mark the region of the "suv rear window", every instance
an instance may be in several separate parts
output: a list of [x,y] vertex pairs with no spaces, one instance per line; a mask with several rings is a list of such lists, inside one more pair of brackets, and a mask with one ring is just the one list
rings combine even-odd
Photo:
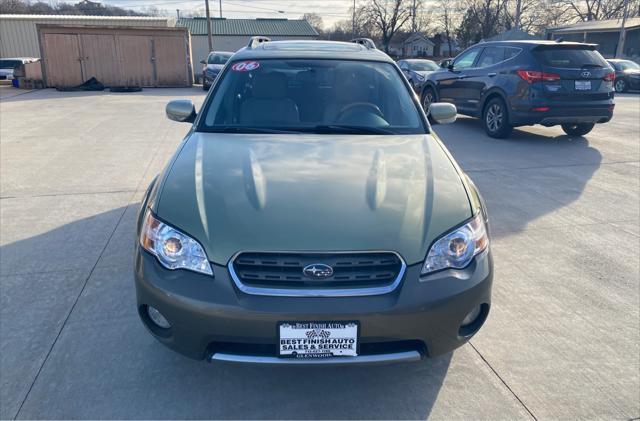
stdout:
[[347,60],[287,59],[237,60],[227,67],[205,107],[203,123],[198,129],[203,131],[248,132],[258,129],[286,130],[300,132],[326,132],[328,126],[348,126],[361,133],[425,133],[426,129],[411,94],[396,67],[389,63]]
[[597,51],[583,48],[546,48],[544,49],[536,49],[533,53],[539,62],[546,66],[560,68],[579,68],[590,67],[605,68],[609,66],[606,61]]

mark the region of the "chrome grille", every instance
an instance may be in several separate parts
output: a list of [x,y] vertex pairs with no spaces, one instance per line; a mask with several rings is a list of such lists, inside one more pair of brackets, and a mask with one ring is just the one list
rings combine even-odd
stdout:
[[[345,296],[382,294],[394,290],[400,282],[406,267],[401,257],[395,252],[373,251],[375,252],[335,252],[331,253],[269,252],[243,252],[236,255],[229,264],[229,270],[234,281],[240,290],[250,294],[259,295],[302,296]],[[331,266],[333,273],[329,276],[315,278],[304,274],[304,268],[316,265]]]

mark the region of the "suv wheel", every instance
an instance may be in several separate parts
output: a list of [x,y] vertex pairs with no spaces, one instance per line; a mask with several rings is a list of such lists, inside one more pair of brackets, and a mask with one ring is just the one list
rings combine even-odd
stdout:
[[490,137],[497,138],[504,138],[510,135],[514,127],[509,124],[507,110],[506,106],[503,100],[499,98],[492,99],[485,105],[483,113],[483,125],[486,132]]
[[615,87],[615,91],[619,93],[625,92],[627,88],[626,83],[624,79],[616,79],[614,87]]
[[581,136],[585,135],[591,131],[594,127],[596,123],[580,123],[578,124],[562,124],[561,126],[563,130],[567,135],[576,136]]
[[427,113],[429,109],[430,104],[436,101],[436,95],[434,89],[430,87],[426,87],[428,88],[425,88],[424,93],[422,96],[422,106],[425,113]]

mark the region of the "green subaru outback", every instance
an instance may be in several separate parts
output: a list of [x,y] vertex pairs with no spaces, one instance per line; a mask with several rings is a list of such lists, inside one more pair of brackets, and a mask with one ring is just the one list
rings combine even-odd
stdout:
[[[412,89],[392,59],[368,42],[279,41],[256,37],[228,61],[197,114],[190,100],[170,101],[166,109],[168,118],[193,124],[191,129],[166,167],[149,188],[140,208],[135,256],[135,275],[139,315],[151,334],[171,349],[193,358],[214,361],[279,364],[357,364],[413,361],[446,353],[465,343],[484,323],[489,313],[493,267],[487,228],[487,215],[479,193],[433,132]],[[432,104],[428,112],[435,122],[445,123],[455,121],[455,108],[449,104]]]

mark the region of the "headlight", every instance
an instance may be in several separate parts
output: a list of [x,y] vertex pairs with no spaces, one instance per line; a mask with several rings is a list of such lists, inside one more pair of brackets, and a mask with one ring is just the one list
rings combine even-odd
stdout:
[[426,79],[426,77],[422,75],[418,74],[417,75],[417,80],[421,82],[425,81]]
[[205,274],[213,275],[212,270],[202,246],[195,240],[191,238],[172,227],[154,218],[150,210],[147,210],[145,215],[140,237],[140,243],[143,248],[157,257],[158,261],[165,267],[169,269],[186,269]]
[[488,246],[489,242],[485,224],[481,212],[478,212],[469,222],[447,234],[436,241],[431,247],[428,253],[420,275],[424,275],[447,268],[461,269],[467,266],[476,255],[485,250]]

